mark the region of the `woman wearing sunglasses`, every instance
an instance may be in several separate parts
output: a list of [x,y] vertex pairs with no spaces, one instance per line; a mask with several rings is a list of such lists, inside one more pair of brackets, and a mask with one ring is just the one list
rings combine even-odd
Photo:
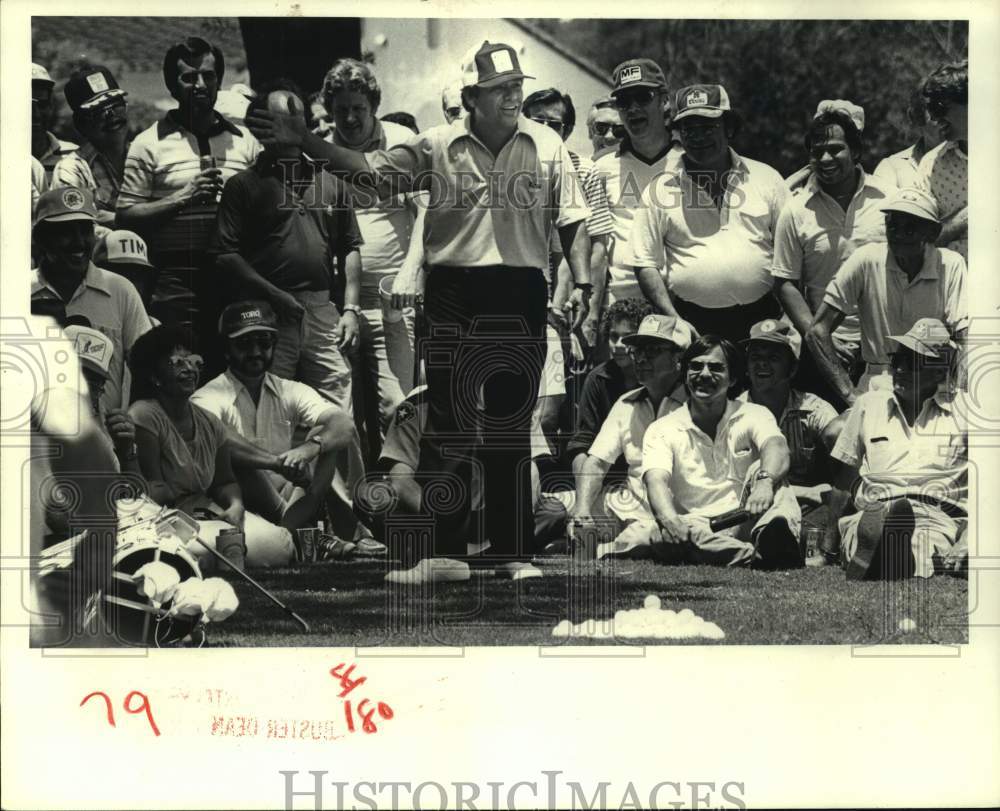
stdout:
[[[218,418],[189,401],[197,388],[203,359],[195,353],[188,333],[175,325],[162,325],[152,329],[137,340],[129,353],[133,379],[133,401],[129,413],[134,422],[139,465],[149,485],[148,496],[161,505],[176,507],[188,513],[207,514],[213,518],[201,521],[201,539],[212,545],[219,532],[230,527],[241,529],[245,536],[247,566],[275,566],[288,564],[294,556],[294,546],[290,532],[244,510],[242,493],[232,470],[224,426]],[[204,548],[196,543],[188,550],[194,554],[206,554]]]

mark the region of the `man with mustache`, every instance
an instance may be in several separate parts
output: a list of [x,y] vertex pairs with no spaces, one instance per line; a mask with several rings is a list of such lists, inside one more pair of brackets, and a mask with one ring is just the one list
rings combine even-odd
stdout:
[[[919,189],[902,189],[880,207],[885,215],[887,244],[871,243],[855,251],[841,267],[829,284],[820,307],[806,335],[806,340],[821,371],[840,400],[851,406],[859,394],[873,387],[887,387],[890,349],[887,336],[901,334],[923,316],[939,319],[946,325],[959,345],[963,344],[969,321],[966,293],[967,266],[959,253],[933,245],[941,230],[939,210],[934,197]],[[832,336],[846,316],[857,313],[860,323],[861,355],[867,367],[856,388],[841,363]]]
[[150,261],[159,272],[150,312],[164,324],[180,324],[196,334],[210,374],[221,367],[222,357],[215,349],[215,321],[221,296],[207,247],[214,230],[218,198],[226,180],[253,164],[262,147],[244,126],[232,123],[213,108],[224,76],[225,64],[221,50],[200,37],[191,37],[170,47],[164,56],[163,79],[178,106],[135,138],[126,157],[124,177],[118,194],[116,226],[139,233],[148,244]]
[[120,88],[114,76],[108,68],[98,65],[81,68],[73,73],[64,88],[66,100],[73,112],[74,125],[84,139],[79,149],[62,158],[53,171],[51,187],[56,188],[69,186],[89,189],[94,195],[98,209],[98,226],[102,229],[114,229],[116,203],[123,177],[125,160],[129,145],[127,93]]
[[107,380],[101,396],[101,404],[105,412],[129,407],[129,380],[124,359],[135,341],[152,327],[135,286],[126,279],[95,266],[91,259],[95,243],[94,228],[97,216],[93,195],[86,189],[60,188],[42,193],[36,208],[32,236],[34,253],[39,257],[39,267],[32,272],[31,299],[33,311],[45,305],[61,307],[67,316],[85,316],[93,326],[109,338],[113,347]]
[[[777,225],[774,244],[774,260],[771,269],[775,290],[786,313],[799,334],[806,334],[821,304],[829,282],[848,257],[863,244],[885,241],[885,223],[881,205],[895,192],[890,185],[867,174],[861,165],[862,135],[852,118],[843,110],[829,110],[815,117],[807,130],[805,144],[809,154],[811,174],[804,187],[795,193],[782,210]],[[846,316],[834,334],[834,343],[843,366],[852,373],[860,362],[860,329],[857,315]],[[829,400],[835,396],[807,351],[798,371],[797,384]],[[860,374],[859,368],[852,376],[855,380]]]

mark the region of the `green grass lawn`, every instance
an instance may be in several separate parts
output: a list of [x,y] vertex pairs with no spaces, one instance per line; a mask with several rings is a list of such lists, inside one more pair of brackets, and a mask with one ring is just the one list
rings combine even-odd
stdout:
[[[553,638],[550,631],[561,620],[606,619],[619,609],[640,607],[647,594],[659,595],[664,609],[689,609],[720,626],[727,636],[722,643],[701,640],[618,640],[618,644],[809,644],[962,643],[967,641],[967,582],[947,576],[891,584],[847,582],[839,567],[771,573],[703,567],[667,567],[648,561],[592,564],[571,576],[569,560],[556,557],[537,560],[546,577],[518,582],[494,579],[491,571],[473,575],[472,581],[411,590],[384,585],[385,561],[367,559],[255,572],[256,579],[310,623],[312,633],[306,634],[282,612],[242,580],[232,580],[242,604],[234,617],[208,628],[209,646],[417,646],[610,644],[614,642]],[[903,634],[897,623],[907,616],[917,622],[917,630]]]

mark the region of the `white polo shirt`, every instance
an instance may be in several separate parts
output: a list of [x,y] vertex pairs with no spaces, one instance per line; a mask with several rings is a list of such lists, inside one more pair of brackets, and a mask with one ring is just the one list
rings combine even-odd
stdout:
[[730,148],[731,176],[720,209],[709,195],[688,176],[681,154],[676,156],[663,174],[650,183],[643,194],[642,204],[635,214],[631,239],[634,266],[660,268],[670,291],[686,301],[708,308],[722,308],[750,304],[769,294],[773,285],[771,274],[774,238],[779,215],[789,195],[785,182],[777,171],[768,165],[742,157]]
[[[886,242],[885,215],[880,208],[895,190],[886,182],[867,175],[861,170],[860,180],[846,211],[821,187],[815,175],[811,176],[806,186],[795,193],[782,209],[777,225],[771,274],[776,278],[792,280],[796,282],[812,312],[816,313],[822,303],[827,285],[848,257],[862,244]],[[843,342],[856,345],[860,342],[860,321],[852,315],[845,318],[834,334]]]
[[629,148],[626,141],[614,150],[600,156],[584,182],[588,200],[601,200],[607,207],[611,222],[611,236],[608,247],[608,271],[610,276],[607,289],[612,301],[641,295],[633,268],[635,264],[630,244],[635,213],[642,203],[642,195],[651,180],[666,169],[669,160],[675,157],[679,151],[670,147],[660,156],[648,163]]
[[600,429],[588,452],[611,466],[623,455],[628,465],[628,482],[631,493],[643,506],[648,514],[649,506],[642,478],[643,468],[643,440],[649,426],[659,419],[683,407],[688,397],[682,381],[678,381],[673,391],[663,398],[655,410],[648,390],[644,387],[625,393],[615,402]]
[[887,182],[900,189],[918,186],[920,181],[919,168],[919,161],[914,157],[916,145],[912,145],[881,160],[874,171],[874,176]]
[[278,455],[292,449],[295,429],[300,426],[311,428],[320,422],[335,406],[305,384],[266,373],[257,405],[253,400],[243,383],[228,370],[198,389],[191,397],[192,402],[219,418],[225,425],[247,440],[273,454]]
[[495,156],[471,131],[471,116],[446,125],[435,127],[387,149],[367,153],[366,159],[377,182],[385,181],[403,192],[426,190],[429,194],[424,233],[426,264],[455,267],[511,266],[543,269],[548,266],[549,229],[585,220],[590,215],[567,148],[551,129],[520,116],[515,132]]
[[693,423],[688,405],[649,426],[643,443],[642,472],[661,469],[669,475],[669,485],[678,514],[692,514],[712,517],[739,507],[745,479],[752,464],[760,460],[760,449],[768,439],[784,437],[768,408],[751,403],[729,401],[713,440]]
[[845,464],[858,468],[867,483],[876,487],[867,491],[885,498],[920,493],[944,500],[964,508],[968,494],[968,419],[972,406],[968,393],[940,389],[923,405],[912,427],[907,423],[893,391],[873,390],[861,395],[847,414],[845,423],[831,455]]
[[923,267],[911,283],[885,244],[870,244],[860,248],[851,255],[827,286],[824,302],[847,314],[858,314],[860,319],[862,357],[869,364],[888,364],[890,351],[887,336],[905,334],[919,318],[929,317],[941,320],[952,334],[968,327],[968,306],[965,289],[967,272],[964,260],[954,251],[927,245]]

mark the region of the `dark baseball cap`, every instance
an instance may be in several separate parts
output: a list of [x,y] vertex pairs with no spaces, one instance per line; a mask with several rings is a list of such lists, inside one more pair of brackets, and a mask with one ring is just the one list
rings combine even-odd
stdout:
[[618,65],[612,73],[612,81],[613,87],[611,91],[612,97],[620,91],[635,87],[666,88],[667,86],[665,75],[657,63],[651,59],[645,58],[629,59]]
[[93,195],[89,190],[73,187],[65,187],[50,190],[41,194],[36,205],[33,223],[33,227],[42,222],[65,222],[77,220],[88,220],[96,223],[97,213]]
[[120,86],[109,69],[105,66],[97,65],[75,71],[64,86],[64,93],[68,104],[72,110],[90,109],[109,99],[116,98],[124,98],[128,94]]
[[516,50],[509,45],[484,41],[473,57],[462,66],[462,83],[463,87],[474,86],[488,88],[516,79],[535,78],[522,73]]
[[265,331],[277,333],[277,318],[270,304],[265,301],[242,301],[227,306],[223,311],[219,320],[219,334],[224,337],[229,338],[237,337],[253,331]]

